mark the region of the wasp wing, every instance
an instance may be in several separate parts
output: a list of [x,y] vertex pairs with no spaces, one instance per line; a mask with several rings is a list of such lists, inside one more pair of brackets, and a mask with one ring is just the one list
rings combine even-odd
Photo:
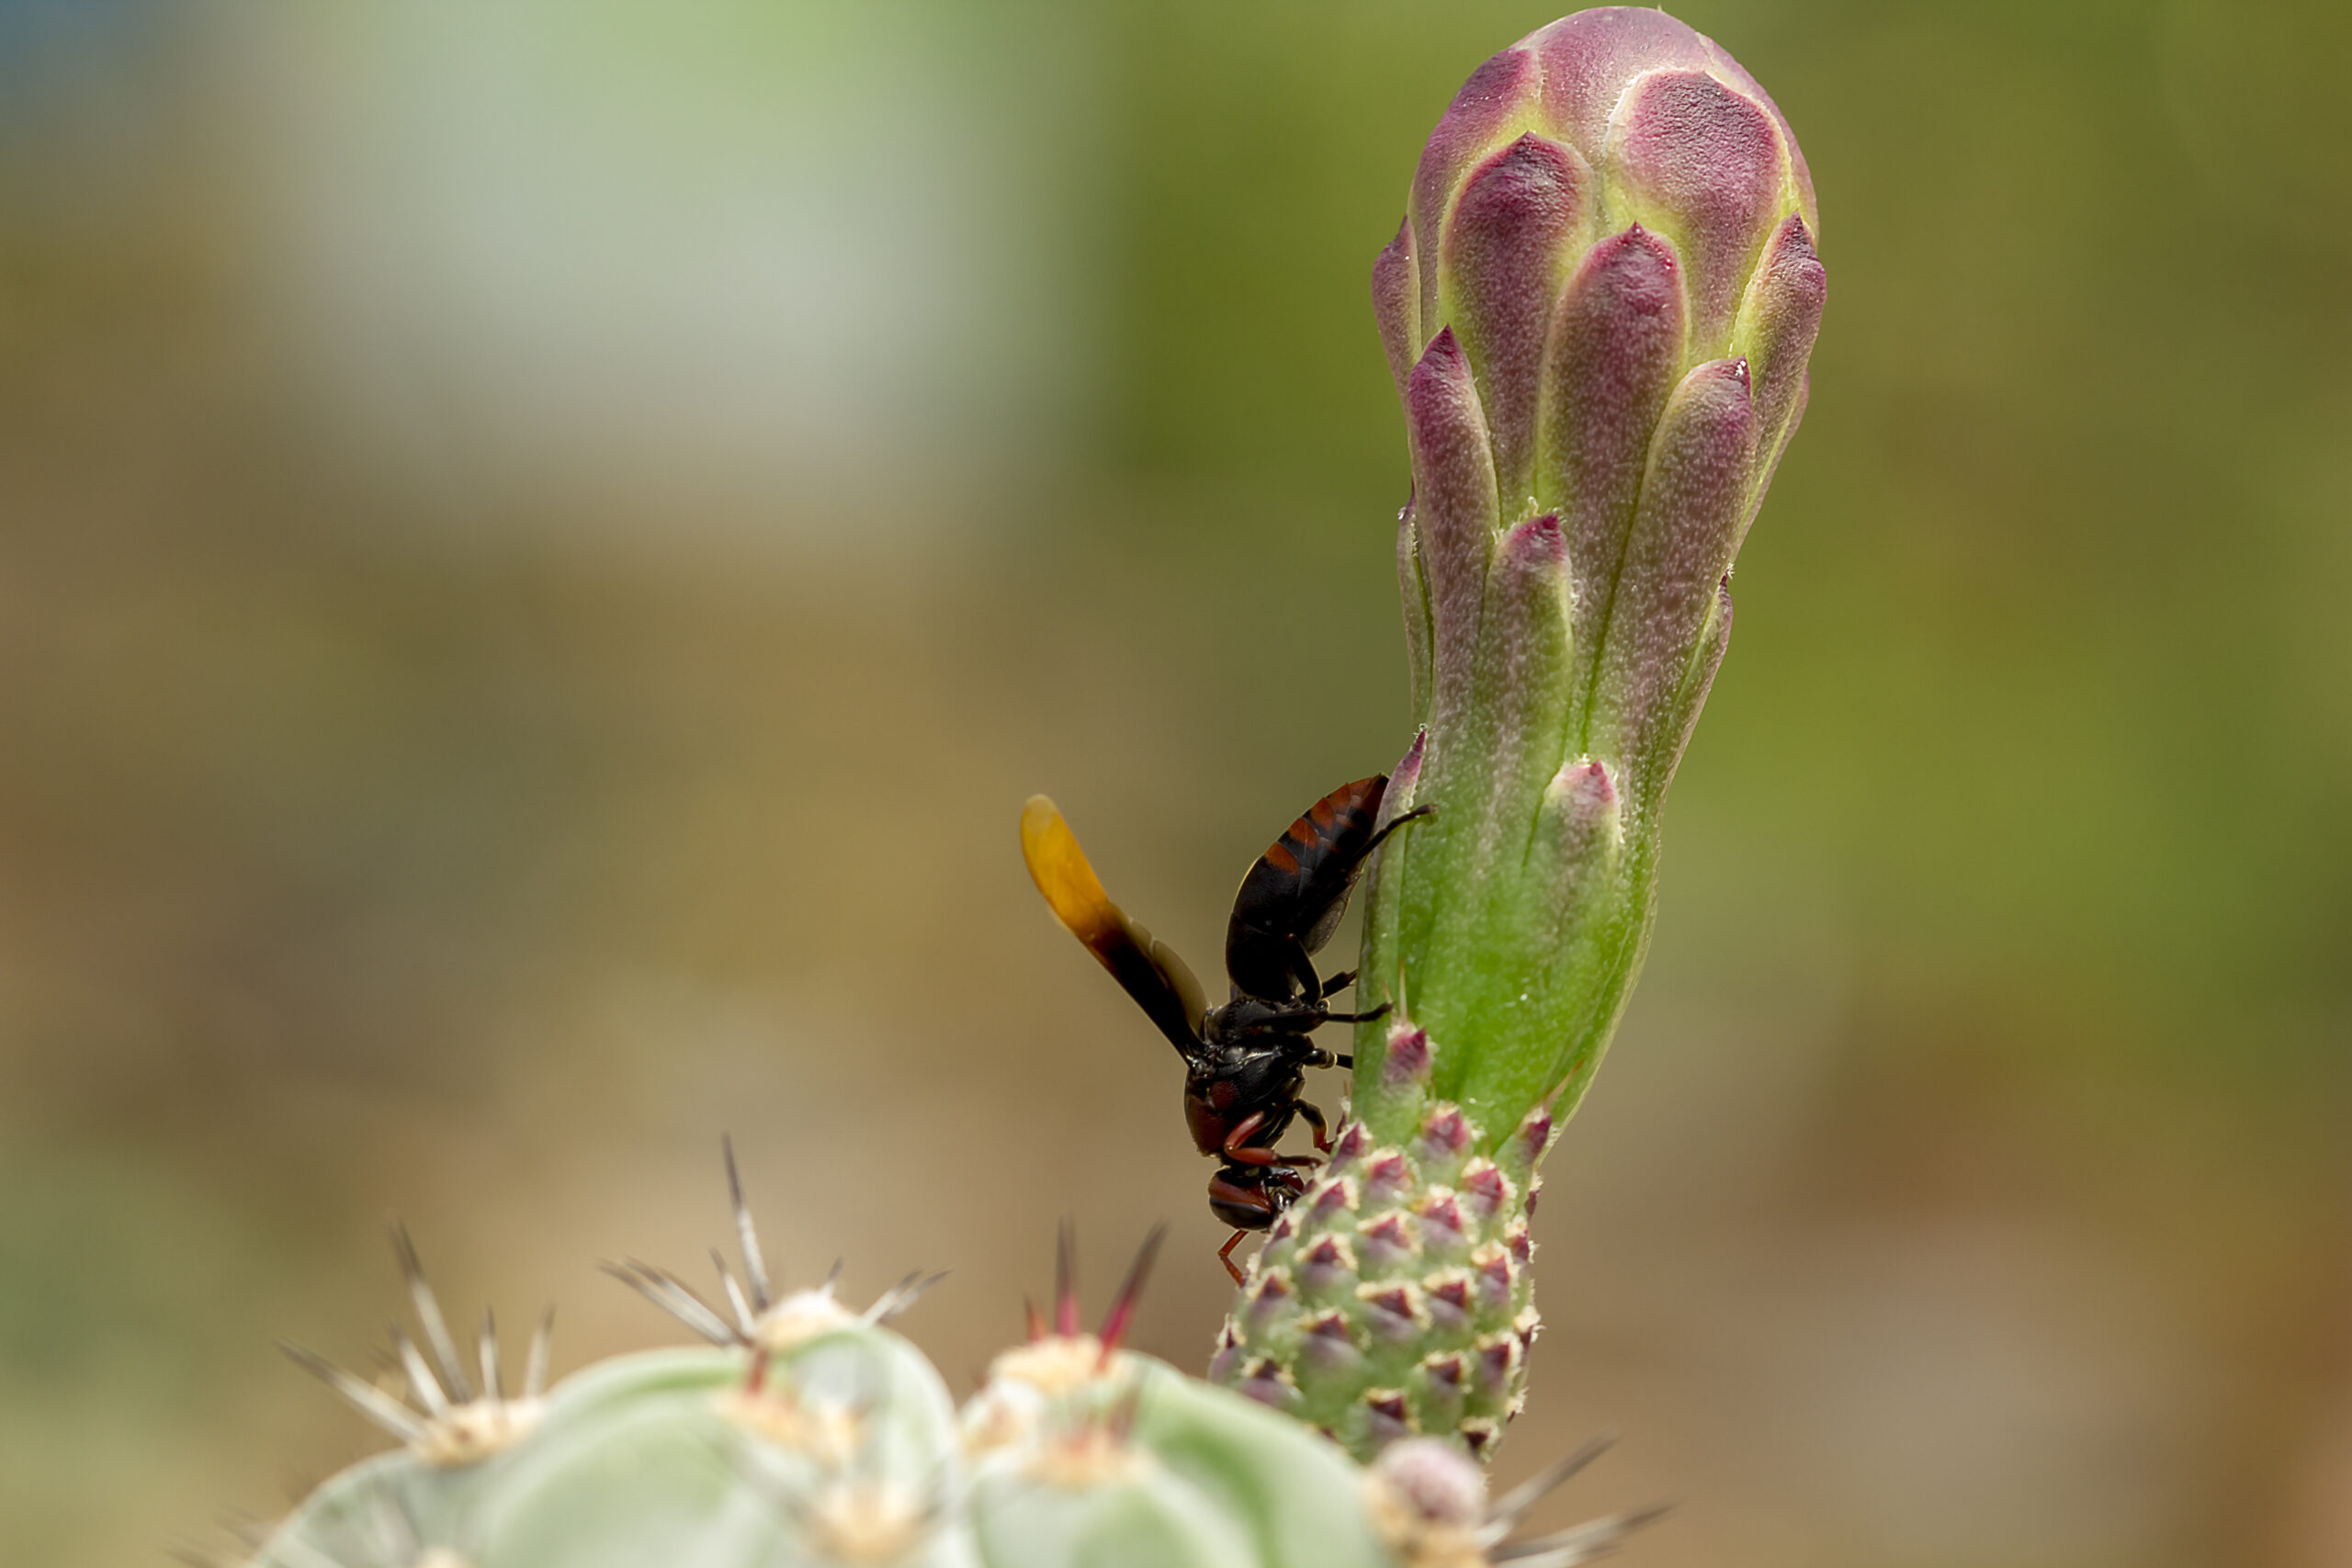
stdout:
[[1070,829],[1050,798],[1039,794],[1026,802],[1022,818],[1022,849],[1030,874],[1058,920],[1096,956],[1171,1043],[1188,1055],[1198,1045],[1205,1005],[1202,987],[1181,957],[1111,901]]

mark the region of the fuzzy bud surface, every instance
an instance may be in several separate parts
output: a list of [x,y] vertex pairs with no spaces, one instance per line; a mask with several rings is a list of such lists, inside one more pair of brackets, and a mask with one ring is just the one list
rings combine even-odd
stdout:
[[[1353,1109],[1363,1142],[1388,1160],[1334,1161],[1263,1252],[1219,1348],[1219,1373],[1281,1399],[1366,1455],[1400,1435],[1452,1432],[1485,1454],[1519,1403],[1534,1328],[1525,1227],[1540,1157],[1591,1079],[1639,969],[1655,907],[1663,800],[1729,638],[1732,564],[1805,405],[1807,362],[1826,294],[1812,180],[1789,124],[1762,87],[1717,44],[1657,10],[1608,6],[1543,27],[1477,68],[1434,129],[1413,175],[1403,226],[1373,266],[1373,302],[1403,412],[1414,480],[1396,549],[1419,736],[1391,778],[1382,817],[1434,806],[1381,849],[1367,905],[1357,1005],[1391,1010],[1356,1032]],[[1264,1310],[1262,1285],[1278,1277],[1298,1289],[1296,1307]],[[1342,1242],[1352,1298],[1334,1295]]]

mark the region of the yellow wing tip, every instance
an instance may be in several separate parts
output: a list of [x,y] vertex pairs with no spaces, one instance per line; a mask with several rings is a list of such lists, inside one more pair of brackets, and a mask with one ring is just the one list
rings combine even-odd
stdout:
[[1123,924],[1123,917],[1110,899],[1064,818],[1048,795],[1033,795],[1023,806],[1021,826],[1023,857],[1032,878],[1061,923],[1083,941],[1090,941],[1106,927]]
[[1065,841],[1072,851],[1076,841],[1060,812],[1049,796],[1037,793],[1025,801],[1021,818],[1021,834],[1023,857],[1034,878],[1044,892],[1052,868],[1066,858]]

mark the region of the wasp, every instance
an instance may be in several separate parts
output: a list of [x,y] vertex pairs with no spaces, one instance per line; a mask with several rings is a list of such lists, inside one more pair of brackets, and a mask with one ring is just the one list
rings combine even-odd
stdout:
[[1315,1045],[1311,1033],[1322,1024],[1363,1022],[1386,1015],[1386,1003],[1367,1012],[1334,1012],[1329,998],[1354,980],[1352,970],[1319,979],[1312,958],[1333,935],[1366,860],[1390,832],[1434,809],[1425,806],[1377,824],[1387,779],[1384,773],[1345,784],[1317,802],[1261,855],[1241,881],[1227,924],[1225,956],[1231,998],[1213,1010],[1183,959],[1114,904],[1057,807],[1042,794],[1027,801],[1022,819],[1023,852],[1032,877],[1059,921],[1093,953],[1175,1048],[1185,1064],[1183,1115],[1199,1152],[1220,1162],[1207,1187],[1210,1208],[1236,1231],[1217,1255],[1238,1283],[1243,1276],[1229,1254],[1249,1232],[1268,1228],[1306,1189],[1301,1169],[1317,1164],[1311,1156],[1278,1154],[1276,1145],[1296,1117],[1309,1122],[1318,1153],[1331,1148],[1324,1112],[1304,1097],[1306,1067],[1352,1066],[1352,1057]]

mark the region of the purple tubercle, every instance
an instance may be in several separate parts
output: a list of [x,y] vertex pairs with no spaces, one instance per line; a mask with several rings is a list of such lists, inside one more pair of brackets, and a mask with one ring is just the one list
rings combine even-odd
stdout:
[[1508,1196],[1506,1180],[1498,1168],[1489,1160],[1480,1159],[1473,1162],[1460,1179],[1458,1186],[1465,1201],[1481,1219],[1489,1218],[1501,1208]]
[[1278,1411],[1287,1411],[1299,1401],[1295,1388],[1281,1377],[1276,1364],[1267,1358],[1261,1358],[1249,1367],[1235,1386],[1240,1393]]
[[1300,1349],[1302,1369],[1327,1379],[1355,1379],[1361,1376],[1366,1360],[1351,1341],[1343,1315],[1333,1310],[1307,1319],[1303,1327]]
[[[1555,1129],[1555,1121],[1549,1107],[1539,1107],[1524,1118],[1507,1144],[1508,1157],[1522,1173],[1522,1179],[1538,1165],[1548,1148]],[[1602,777],[1606,783],[1606,774],[1603,769]]]
[[1785,117],[1754,77],[1717,43],[1659,10],[1633,7],[1599,7],[1577,13],[1535,30],[1512,47],[1533,55],[1541,68],[1541,118],[1588,152],[1601,144],[1611,118],[1634,77],[1648,71],[1675,68],[1705,70],[1758,104],[1773,118],[1787,146],[1803,209],[1810,220],[1816,213],[1810,176]]
[[1385,1088],[1396,1090],[1418,1085],[1426,1086],[1430,1073],[1431,1053],[1426,1031],[1416,1028],[1400,1027],[1391,1031],[1382,1063],[1382,1080]]
[[1607,765],[1599,759],[1587,757],[1569,761],[1549,781],[1543,815],[1549,874],[1560,880],[1560,919],[1571,919],[1578,903],[1572,894],[1593,878],[1608,875],[1607,840],[1620,829],[1622,818],[1616,784]]
[[1705,38],[1663,11],[1634,7],[1602,7],[1580,11],[1539,28],[1513,46],[1534,56],[1542,73],[1540,98],[1544,118],[1582,147],[1596,148],[1603,141],[1610,118],[1631,79],[1645,72],[1668,67],[1697,67],[1711,63]]
[[1408,808],[1418,785],[1426,750],[1427,729],[1417,729],[1413,741],[1391,772],[1388,786],[1385,792],[1378,825],[1384,827],[1402,809]]
[[1750,322],[1751,354],[1759,367],[1755,392],[1759,431],[1766,441],[1785,440],[1801,397],[1808,357],[1817,333],[1826,301],[1826,277],[1802,215],[1792,213],[1774,231],[1750,281],[1743,314]]
[[1742,285],[1766,236],[1783,209],[1784,168],[1781,135],[1772,114],[1702,69],[1654,71],[1634,83],[1619,105],[1611,126],[1606,159],[1612,176],[1632,196],[1637,214],[1677,235],[1684,248],[1696,340],[1702,346],[1718,344],[1728,332]]
[[1335,1170],[1350,1164],[1361,1157],[1372,1147],[1371,1135],[1362,1120],[1351,1120],[1342,1129],[1331,1155],[1329,1168]]
[[1501,494],[1515,498],[1527,493],[1532,466],[1532,445],[1546,322],[1574,257],[1584,246],[1596,218],[1591,170],[1573,149],[1529,132],[1493,154],[1473,170],[1455,198],[1442,242],[1442,301],[1450,321],[1457,325],[1478,375],[1496,451]]
[[1489,1309],[1498,1309],[1509,1303],[1515,1280],[1513,1269],[1508,1251],[1490,1245],[1490,1249],[1473,1256],[1480,1298]]
[[1564,502],[1582,605],[1604,608],[1640,488],[1653,433],[1673,390],[1685,346],[1686,320],[1681,271],[1671,243],[1637,225],[1601,241],[1587,254],[1570,281],[1550,329],[1539,425],[1538,492]]
[[1468,1324],[1472,1306],[1470,1280],[1464,1275],[1451,1273],[1424,1281],[1424,1300],[1433,1323],[1441,1331],[1451,1334],[1460,1333]]
[[1455,1157],[1466,1151],[1471,1142],[1471,1132],[1459,1108],[1447,1105],[1435,1108],[1423,1122],[1419,1139],[1423,1160]]
[[1509,1389],[1523,1353],[1516,1335],[1498,1334],[1481,1341],[1476,1348],[1477,1360],[1476,1374],[1481,1383],[1490,1393],[1501,1393]]
[[[1513,49],[1493,55],[1474,71],[1434,128],[1419,160],[1409,198],[1408,220],[1417,232],[1420,254],[1434,255],[1439,226],[1457,183],[1466,170],[1529,105],[1540,79],[1540,71],[1531,56]],[[1420,314],[1424,323],[1438,319],[1436,267],[1424,266],[1419,280]]]
[[1375,1217],[1359,1229],[1357,1235],[1365,1263],[1376,1271],[1385,1271],[1418,1258],[1419,1251],[1419,1240],[1414,1225],[1402,1213],[1393,1210]]
[[[1365,1307],[1362,1322],[1374,1337],[1393,1343],[1402,1343],[1419,1337],[1426,1311],[1410,1287],[1400,1282],[1375,1288],[1366,1287],[1361,1297]],[[1401,1420],[1403,1413],[1400,1405],[1396,1415]]]
[[1250,1328],[1261,1328],[1266,1322],[1279,1315],[1296,1294],[1285,1275],[1277,1269],[1260,1275],[1242,1312]]
[[1305,1335],[1344,1344],[1350,1342],[1349,1325],[1344,1314],[1335,1308],[1307,1318],[1301,1326]]
[[1357,1262],[1351,1244],[1343,1237],[1328,1232],[1307,1243],[1299,1257],[1298,1270],[1302,1281],[1309,1292],[1321,1296],[1352,1282],[1357,1276]]
[[1567,805],[1569,816],[1587,819],[1600,816],[1616,806],[1616,794],[1607,765],[1598,759],[1583,758],[1566,763],[1556,776],[1556,788]]
[[1590,735],[1595,750],[1603,750],[1603,714],[1621,758],[1639,753],[1638,739],[1665,718],[1719,582],[1736,550],[1754,461],[1758,428],[1747,362],[1734,357],[1708,362],[1686,375],[1662,417],[1602,639]]
[[1414,524],[1421,544],[1420,563],[1428,586],[1433,626],[1432,710],[1441,716],[1466,707],[1480,606],[1498,511],[1497,489],[1485,418],[1466,356],[1450,328],[1441,331],[1415,367],[1406,396],[1406,415],[1416,483]]
[[1401,1153],[1391,1150],[1374,1156],[1369,1164],[1363,1183],[1363,1201],[1368,1208],[1375,1208],[1393,1203],[1414,1186],[1413,1169]]
[[1506,666],[1500,673],[1512,679],[1535,676],[1553,656],[1550,647],[1530,646],[1566,638],[1566,594],[1569,575],[1569,548],[1566,531],[1556,513],[1545,513],[1515,525],[1501,536],[1492,570],[1498,579],[1489,594],[1489,615],[1499,615]]
[[1566,533],[1556,514],[1544,513],[1506,530],[1497,551],[1487,598],[1482,676],[1491,719],[1491,799],[1480,840],[1488,849],[1525,833],[1525,814],[1566,743],[1568,711],[1563,695],[1570,677],[1570,560]]
[[1409,220],[1401,221],[1396,236],[1374,259],[1372,279],[1373,305],[1386,355],[1400,398],[1405,392],[1412,368],[1422,348],[1419,269]]
[[1441,1251],[1455,1248],[1463,1243],[1468,1229],[1458,1196],[1453,1193],[1431,1193],[1417,1206],[1416,1212],[1427,1234],[1427,1246]]

